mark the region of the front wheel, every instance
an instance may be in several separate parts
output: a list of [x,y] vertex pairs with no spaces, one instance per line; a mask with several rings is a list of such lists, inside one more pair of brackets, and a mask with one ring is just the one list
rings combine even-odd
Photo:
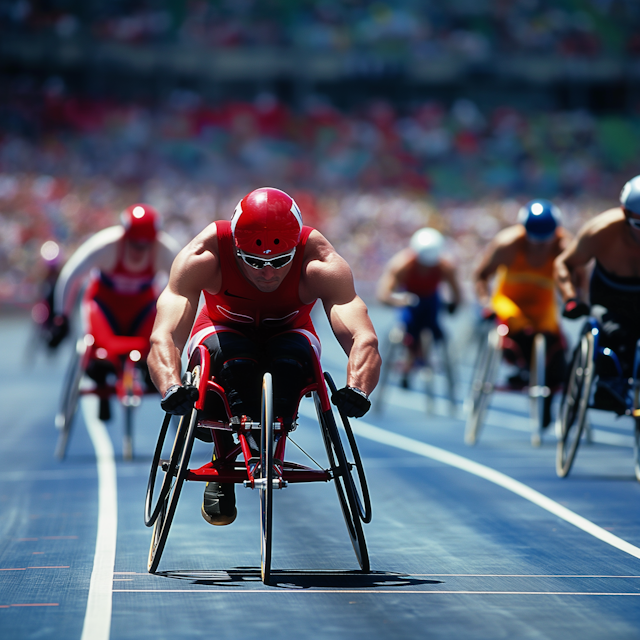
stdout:
[[339,434],[332,410],[323,412],[319,398],[316,393],[315,398],[316,409],[332,475],[348,532],[359,566],[363,572],[370,572],[369,558],[361,520],[356,491],[350,469]]
[[273,484],[274,444],[274,422],[272,377],[270,373],[265,373],[263,379],[261,409],[261,442],[260,455],[261,475],[259,487],[260,502],[261,554],[261,577],[264,584],[269,585],[271,573],[272,530],[273,516]]
[[585,424],[588,405],[594,373],[594,335],[589,331],[582,336],[574,351],[569,377],[564,390],[559,412],[559,436],[556,455],[556,472],[559,477],[566,477],[571,469]]

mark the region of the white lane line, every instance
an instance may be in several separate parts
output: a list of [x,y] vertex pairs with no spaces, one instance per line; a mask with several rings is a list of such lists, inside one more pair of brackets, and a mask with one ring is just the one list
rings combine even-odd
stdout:
[[[351,425],[354,433],[358,436],[444,463],[482,478],[500,486],[520,496],[606,543],[628,554],[640,559],[640,549],[595,524],[524,484],[500,472],[461,456],[437,447],[397,434],[387,431],[361,420],[352,420]],[[310,405],[302,403],[299,411],[309,417],[316,417]]]
[[110,635],[113,578],[115,559],[117,532],[117,483],[113,447],[104,423],[94,417],[98,414],[97,398],[87,397],[81,401],[84,419],[96,454],[98,473],[98,491],[99,507],[96,544],[93,567],[90,583],[88,599],[81,640],[108,640]]
[[299,587],[281,587],[279,588],[245,589],[168,589],[164,590],[152,589],[114,589],[114,593],[195,593],[216,594],[225,593],[244,594],[248,593],[281,594],[303,593],[326,594],[336,593],[341,594],[359,594],[363,595],[382,594],[402,594],[435,595],[443,594],[454,595],[510,595],[583,596],[631,596],[640,597],[640,592],[575,592],[553,591],[484,591],[462,590],[438,590],[376,589],[365,588],[361,589],[307,589]]

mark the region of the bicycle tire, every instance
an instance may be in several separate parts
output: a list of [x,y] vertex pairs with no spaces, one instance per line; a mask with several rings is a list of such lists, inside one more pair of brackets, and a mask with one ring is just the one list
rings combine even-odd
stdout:
[[[364,523],[370,523],[372,516],[372,510],[370,496],[364,468],[355,437],[348,418],[344,412],[338,407],[340,417],[346,435],[353,461],[351,464],[347,458],[347,465],[354,490],[359,516]],[[325,371],[324,376],[330,391],[331,397],[337,391],[337,387],[329,373]],[[353,475],[352,470],[355,465],[357,482]],[[360,488],[358,491],[358,484]]]
[[181,417],[176,436],[176,443],[182,434],[183,445],[172,451],[172,462],[175,455],[179,461],[175,467],[176,471],[175,479],[170,490],[161,502],[161,507],[153,528],[148,560],[148,573],[155,573],[162,555],[177,506],[182,487],[188,471],[188,465],[193,445],[198,415],[198,410],[194,408],[188,413]]
[[543,429],[545,398],[549,396],[550,390],[545,384],[546,364],[546,339],[544,334],[538,333],[534,337],[531,360],[529,393],[530,401],[530,412],[531,442],[532,446],[537,447],[541,446]]
[[76,342],[75,348],[66,372],[63,387],[59,412],[56,416],[56,426],[60,431],[56,444],[55,455],[60,460],[65,459],[69,439],[80,396],[80,385],[84,372],[84,358],[87,348],[83,338],[79,338]]
[[563,394],[559,414],[560,436],[558,440],[556,455],[556,472],[559,477],[564,478],[569,474],[575,458],[585,424],[589,398],[594,374],[594,335],[590,332],[583,333],[574,351],[570,373]]
[[348,471],[348,465],[333,413],[331,409],[323,413],[318,395],[314,393],[316,408],[332,476],[347,529],[357,560],[362,571],[366,573],[370,572],[370,563],[360,515],[358,510],[355,492],[351,475]]
[[472,446],[477,444],[483,424],[484,416],[489,404],[490,397],[493,391],[501,356],[500,339],[497,331],[494,327],[489,332],[483,344],[481,345],[477,360],[477,365],[472,382],[471,393],[471,404],[465,427],[465,443]]
[[270,584],[271,574],[273,516],[273,475],[274,453],[274,423],[273,390],[272,376],[267,371],[263,378],[261,405],[261,445],[260,450],[261,480],[259,488],[260,502],[261,563],[261,574],[262,582],[266,585]]

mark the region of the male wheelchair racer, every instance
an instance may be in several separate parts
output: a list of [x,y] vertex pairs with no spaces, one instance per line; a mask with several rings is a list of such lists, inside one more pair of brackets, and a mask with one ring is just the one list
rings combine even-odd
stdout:
[[[334,481],[349,535],[361,570],[368,573],[370,565],[362,525],[371,521],[371,505],[364,471],[354,436],[347,417],[340,411],[341,422],[349,445],[346,452],[331,407],[327,385],[332,395],[337,391],[329,373],[322,373],[317,353],[313,359],[313,381],[301,391],[298,403],[305,396],[313,396],[329,464],[328,468],[312,468],[285,460],[285,449],[289,434],[296,426],[296,422],[289,424],[274,414],[272,373],[265,373],[262,381],[261,418],[258,423],[233,418],[225,391],[210,371],[210,353],[204,345],[199,345],[192,354],[182,384],[195,386],[198,390],[198,398],[191,411],[180,418],[170,455],[163,453],[172,416],[167,413],[161,427],[150,470],[145,507],[145,524],[153,529],[147,568],[151,574],[157,570],[167,539],[184,481],[235,483],[260,491],[261,575],[265,585],[271,581],[272,512],[273,490],[284,488],[290,483]],[[209,431],[215,447],[214,460],[197,469],[189,469],[189,462],[196,432]],[[254,455],[248,441],[250,431],[260,429],[259,456]]]
[[[519,337],[512,336],[506,323],[500,322],[493,313],[482,319],[480,329],[481,339],[473,371],[470,392],[466,402],[467,419],[465,429],[465,442],[470,445],[475,445],[478,440],[493,391],[515,391],[528,393],[530,409],[531,442],[534,447],[540,446],[543,432],[550,421],[551,400],[554,392],[561,387],[552,380],[547,382],[547,373],[555,358],[564,367],[563,338],[540,332],[522,332]],[[496,384],[499,372],[500,364],[504,359],[508,364],[520,366],[521,371],[507,380],[506,384]],[[527,375],[522,377],[525,360],[523,350],[528,348],[531,353]]]
[[634,462],[636,479],[640,482],[640,340],[636,343],[631,378],[625,375],[618,355],[611,349],[601,344],[601,328],[597,317],[590,316],[582,327],[579,340],[574,350],[568,375],[562,397],[556,428],[558,438],[556,460],[556,474],[563,478],[569,474],[577,452],[581,437],[587,426],[587,413],[590,408],[606,410],[615,410],[618,415],[627,415],[634,418]]
[[148,377],[146,361],[150,346],[148,338],[137,336],[126,336],[116,335],[97,302],[93,300],[85,300],[83,311],[86,322],[86,330],[77,338],[64,380],[59,408],[55,423],[59,431],[55,454],[60,459],[65,458],[74,418],[81,395],[94,394],[100,399],[99,419],[109,420],[111,416],[110,399],[115,396],[124,409],[123,458],[127,460],[133,459],[133,421],[135,408],[139,406],[144,395],[158,393]]

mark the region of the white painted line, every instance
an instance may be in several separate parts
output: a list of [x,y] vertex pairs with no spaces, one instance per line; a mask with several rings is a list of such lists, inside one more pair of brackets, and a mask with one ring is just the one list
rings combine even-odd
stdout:
[[[498,471],[464,457],[434,446],[397,434],[387,431],[361,420],[351,420],[351,426],[357,436],[365,438],[443,463],[480,477],[504,488],[520,496],[606,543],[640,560],[640,549],[595,524],[524,484]],[[309,404],[301,403],[299,411],[309,417],[316,417]]]
[[357,589],[310,589],[281,586],[277,588],[247,589],[168,589],[164,590],[150,589],[114,589],[114,593],[202,593],[209,594],[232,593],[237,594],[242,593],[285,594],[290,595],[294,593],[333,594],[331,593],[368,595],[377,594],[401,594],[434,595],[444,594],[451,595],[505,595],[566,596],[631,596],[640,597],[640,592],[574,592],[552,591],[484,591],[462,590],[438,590],[376,589],[369,588]]
[[112,608],[112,592],[117,533],[117,483],[113,447],[104,423],[97,419],[98,407],[98,399],[92,396],[83,398],[81,404],[86,425],[93,444],[97,460],[99,509],[96,545],[88,598],[81,640],[109,640]]

